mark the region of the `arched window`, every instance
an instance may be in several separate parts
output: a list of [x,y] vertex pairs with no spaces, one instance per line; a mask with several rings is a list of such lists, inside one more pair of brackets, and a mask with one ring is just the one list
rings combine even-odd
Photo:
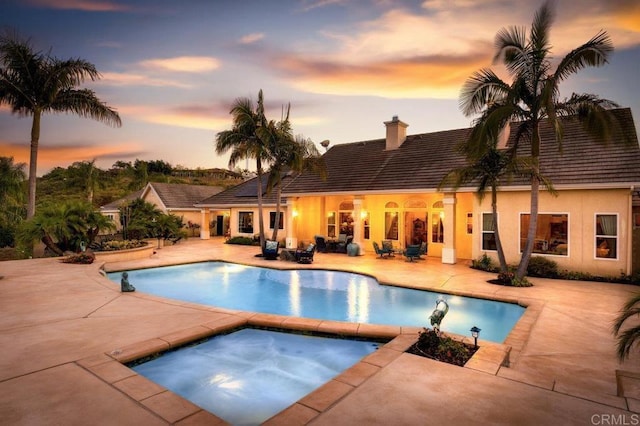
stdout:
[[385,239],[390,240],[398,240],[399,238],[398,231],[399,227],[399,223],[398,204],[394,202],[388,202],[385,206]]
[[352,201],[342,201],[339,206],[339,214],[340,234],[353,235],[354,220],[353,215],[354,205]]

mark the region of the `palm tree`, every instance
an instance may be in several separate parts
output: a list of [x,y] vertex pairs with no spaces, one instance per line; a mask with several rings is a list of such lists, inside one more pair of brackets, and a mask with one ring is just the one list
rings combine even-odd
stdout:
[[640,342],[640,325],[628,328],[624,332],[620,333],[623,325],[627,320],[633,317],[640,317],[640,292],[637,292],[629,299],[622,309],[619,316],[616,319],[613,327],[614,333],[618,338],[617,350],[618,360],[623,361],[629,357],[631,350],[636,343]]
[[586,66],[601,66],[607,63],[607,58],[613,50],[611,39],[605,31],[598,32],[591,40],[568,53],[552,71],[549,35],[554,16],[549,2],[545,2],[535,14],[528,39],[524,28],[513,27],[500,30],[495,37],[496,53],[494,61],[502,60],[513,79],[511,85],[504,82],[491,69],[483,69],[474,73],[465,83],[461,92],[460,105],[463,112],[468,116],[490,110],[484,117],[487,129],[496,135],[501,127],[510,121],[515,123],[515,150],[520,143],[529,142],[531,151],[531,195],[530,220],[526,242],[516,274],[516,279],[522,279],[526,274],[528,264],[532,253],[537,224],[541,175],[539,166],[540,150],[539,124],[547,118],[553,129],[560,148],[562,139],[562,125],[560,120],[561,116],[576,116],[591,134],[607,139],[615,120],[605,109],[618,106],[613,102],[588,94],[579,95],[575,94],[565,101],[559,101],[559,84]]
[[277,241],[281,209],[281,198],[283,178],[286,173],[301,173],[307,171],[319,174],[324,180],[326,176],[326,169],[323,158],[311,140],[299,135],[294,138],[289,119],[290,105],[287,105],[285,117],[279,122],[270,121],[266,127],[260,129],[260,136],[267,142],[272,162],[267,181],[267,194],[276,189],[276,209],[272,240]]
[[68,185],[73,185],[81,189],[81,190],[86,196],[86,198],[89,203],[93,203],[96,188],[104,187],[104,180],[100,178],[100,174],[101,170],[95,166],[95,160],[76,162],[67,168],[67,174],[71,181]]
[[88,78],[94,81],[99,79],[100,75],[93,64],[81,59],[71,59],[63,60],[35,51],[28,40],[22,40],[16,35],[7,34],[0,36],[0,104],[7,104],[15,115],[33,117],[31,132],[29,174],[29,193],[27,218],[31,218],[35,215],[36,198],[37,157],[40,134],[41,117],[43,113],[57,113],[64,112],[94,119],[115,126],[121,126],[121,121],[117,112],[98,99],[92,90],[75,88]]
[[95,211],[87,201],[67,201],[69,202],[46,205],[32,218],[27,220],[20,225],[17,236],[22,243],[29,245],[35,241],[40,240],[53,253],[61,257],[66,250],[78,251],[83,241],[87,246],[92,243],[101,230],[115,229],[115,224],[106,217]]
[[263,93],[260,89],[258,96],[258,101],[255,107],[251,99],[247,98],[236,98],[230,111],[233,118],[232,129],[219,132],[216,136],[216,144],[215,149],[217,154],[221,155],[231,151],[230,158],[228,164],[232,168],[242,159],[256,159],[258,215],[260,243],[263,250],[265,246],[262,193],[263,164],[267,164],[271,158],[267,143],[260,138],[259,129],[266,126],[267,122],[264,112]]

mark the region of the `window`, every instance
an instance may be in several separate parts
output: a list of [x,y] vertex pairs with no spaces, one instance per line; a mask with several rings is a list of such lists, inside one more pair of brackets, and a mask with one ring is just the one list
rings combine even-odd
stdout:
[[336,238],[337,234],[336,233],[336,212],[329,212],[327,216],[327,234],[328,238]]
[[596,258],[602,258],[617,259],[617,250],[618,234],[617,227],[618,218],[617,214],[596,214],[596,234],[595,238],[596,250]]
[[443,210],[444,206],[443,201],[439,200],[432,204],[432,209],[434,210],[432,216],[432,236],[431,241],[434,243],[444,243],[444,212]]
[[[551,214],[539,213],[536,230],[534,244],[533,253],[568,256],[568,214]],[[527,240],[527,236],[530,219],[530,214],[521,214],[520,219],[520,250],[523,251]]]
[[238,227],[240,233],[248,233],[253,234],[253,212],[242,212],[242,211],[238,213]]
[[493,220],[493,213],[482,213],[482,250],[497,250],[497,246],[495,236],[495,230]]
[[365,241],[370,239],[370,224],[369,213],[365,211],[361,211],[361,218],[363,226],[363,231]]
[[353,213],[354,205],[352,201],[345,201],[339,204],[339,216],[340,234],[353,235],[353,228],[354,224]]
[[398,212],[397,210],[399,205],[395,202],[389,202],[385,204],[386,213],[385,211],[385,227],[384,231],[385,239],[390,240],[398,240],[399,238],[398,232],[399,226],[398,222],[399,218]]
[[[270,212],[270,220],[269,225],[270,229],[274,229],[275,220],[276,212]],[[283,229],[283,220],[284,214],[281,210],[279,217],[279,222],[278,229]]]
[[467,213],[466,228],[467,235],[468,234],[472,234],[473,232],[473,213]]

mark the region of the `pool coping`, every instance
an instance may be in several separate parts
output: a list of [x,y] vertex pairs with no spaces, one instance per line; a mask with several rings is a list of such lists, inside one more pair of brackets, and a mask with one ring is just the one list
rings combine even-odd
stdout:
[[[415,343],[422,328],[364,324],[291,317],[278,315],[225,310],[213,308],[207,310],[220,313],[221,318],[152,339],[142,341],[79,360],[75,363],[161,418],[168,422],[177,424],[181,422],[215,424],[227,424],[224,420],[135,372],[124,364],[220,334],[247,327],[276,329],[285,331],[318,333],[340,337],[352,337],[390,340],[374,352],[366,356],[351,367],[264,422],[263,424],[305,424],[326,411],[400,356],[418,356],[404,352]],[[494,375],[509,362],[510,346],[480,340],[479,348],[464,367]],[[470,338],[449,333],[443,333],[455,339],[468,343]]]

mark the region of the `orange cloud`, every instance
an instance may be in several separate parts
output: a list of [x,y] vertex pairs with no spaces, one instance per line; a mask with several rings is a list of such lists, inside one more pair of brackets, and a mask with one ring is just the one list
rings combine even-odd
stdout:
[[100,83],[115,86],[152,86],[163,87],[168,86],[182,88],[191,88],[192,85],[182,83],[172,80],[162,79],[150,77],[144,74],[126,73],[106,72],[108,73],[102,73]]
[[487,65],[486,58],[482,56],[463,58],[430,57],[404,60],[375,62],[358,65],[327,61],[316,61],[294,56],[289,56],[276,61],[282,66],[282,70],[291,76],[295,86],[302,90],[316,93],[346,95],[380,96],[392,98],[458,98],[460,88],[466,79],[476,70]]
[[96,12],[103,12],[126,11],[131,9],[129,6],[115,2],[94,0],[28,0],[28,3],[34,6],[56,9],[78,10]]
[[176,107],[161,107],[149,105],[131,105],[118,108],[120,115],[124,121],[128,115],[137,120],[157,124],[180,127],[198,129],[212,130],[224,128],[230,126],[231,120],[227,108],[203,105],[195,105]]
[[[49,170],[55,167],[65,167],[77,161],[86,161],[94,159],[119,159],[136,156],[143,151],[140,144],[136,142],[121,142],[121,143],[96,146],[48,145],[40,145],[38,151],[38,174],[41,175],[43,170]],[[0,151],[5,156],[14,157],[14,163],[24,163],[29,164],[30,149],[29,144],[17,144],[0,141]]]
[[140,62],[141,65],[148,68],[152,68],[175,72],[198,73],[209,72],[218,69],[220,66],[220,61],[217,59],[212,57],[194,56],[183,56],[181,57],[159,59],[151,59]]

